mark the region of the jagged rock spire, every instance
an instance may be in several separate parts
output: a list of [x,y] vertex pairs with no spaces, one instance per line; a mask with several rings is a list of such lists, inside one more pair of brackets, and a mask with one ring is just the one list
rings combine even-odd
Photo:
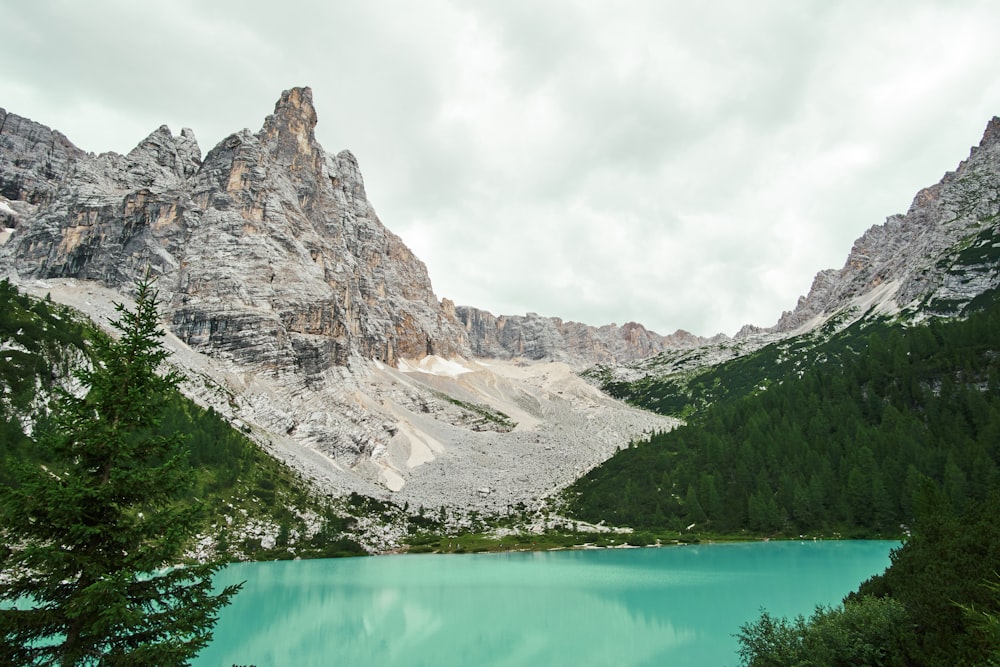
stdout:
[[274,112],[265,119],[264,125],[258,136],[262,142],[271,143],[275,148],[274,157],[284,163],[299,168],[316,168],[320,163],[321,149],[315,138],[314,129],[317,123],[317,114],[313,104],[312,91],[307,87],[297,87],[283,92],[275,106]]
[[983,148],[1000,142],[1000,117],[994,116],[988,123],[981,141],[979,146]]

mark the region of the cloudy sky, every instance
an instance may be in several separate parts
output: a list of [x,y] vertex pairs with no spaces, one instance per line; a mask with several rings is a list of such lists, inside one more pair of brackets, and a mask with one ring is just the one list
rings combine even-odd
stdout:
[[0,107],[60,130],[84,150],[126,152],[161,124],[193,128],[204,153],[226,136],[245,127],[258,130],[284,88],[310,85],[319,117],[316,135],[328,152],[350,149],[360,161],[370,199],[386,226],[398,233],[427,265],[437,294],[502,315],[535,312],[596,324],[636,320],[659,332],[733,333],[746,322],[769,326],[806,291],[818,269],[842,267],[854,239],[892,213],[905,212],[916,192],[956,167],[1000,108],[1000,2],[823,0],[731,2],[507,0],[503,2],[411,1],[107,0],[0,0]]

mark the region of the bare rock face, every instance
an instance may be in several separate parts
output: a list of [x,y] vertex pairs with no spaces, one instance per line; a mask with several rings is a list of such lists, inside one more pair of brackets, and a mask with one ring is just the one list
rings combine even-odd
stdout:
[[312,379],[333,365],[346,366],[353,357],[395,364],[398,358],[424,356],[430,349],[447,355],[466,351],[464,332],[435,299],[424,265],[378,219],[367,200],[357,161],[350,153],[326,154],[314,138],[316,115],[309,88],[286,90],[257,135],[245,130],[227,137],[203,159],[190,129],[175,138],[166,127],[159,128],[127,155],[85,156],[57,136],[33,129],[33,133],[72,157],[59,162],[65,175],[56,198],[46,180],[17,177],[24,185],[8,189],[20,198],[45,202],[32,217],[30,227],[13,235],[4,255],[23,277],[36,278],[73,277],[98,281],[109,286],[127,286],[149,269],[167,299],[173,331],[192,347],[230,356],[255,370],[289,371]]
[[285,91],[257,134],[246,130],[230,135],[203,157],[190,129],[174,137],[166,126],[159,127],[127,155],[85,155],[60,134],[25,119],[5,114],[0,182],[7,194],[8,228],[29,221],[0,252],[0,261],[26,278],[74,277],[126,289],[149,270],[166,299],[173,332],[195,349],[225,355],[255,370],[294,373],[313,383],[329,368],[349,366],[352,359],[373,359],[388,364],[429,354],[560,360],[578,367],[640,359],[671,347],[697,344],[700,340],[682,331],[664,338],[634,323],[596,327],[533,315],[499,318],[479,310],[436,300],[425,267],[400,240],[382,225],[367,199],[357,159],[350,153],[327,154],[315,139],[316,113],[308,87]]
[[955,171],[947,173],[939,183],[920,191],[915,197],[907,213],[889,217],[883,225],[874,226],[855,242],[844,266],[839,270],[825,270],[817,274],[808,295],[801,298],[793,311],[784,313],[776,325],[767,331],[789,333],[827,317],[853,304],[861,307],[906,308],[944,315],[954,315],[977,296],[1000,285],[1000,268],[996,249],[1000,244],[1000,120],[995,116],[989,123],[981,141]]
[[0,196],[10,201],[21,201],[35,206],[50,201],[70,170],[72,163],[86,155],[63,135],[45,126],[8,112],[0,107]]
[[633,382],[648,377],[681,379],[711,366],[753,353],[765,346],[803,333],[816,340],[867,317],[898,317],[904,321],[917,321],[934,316],[959,316],[982,295],[1000,288],[1000,117],[990,120],[979,145],[972,148],[969,157],[953,172],[946,173],[940,182],[916,194],[907,214],[890,216],[884,224],[871,227],[855,242],[843,268],[822,270],[816,275],[808,295],[800,298],[795,308],[782,314],[773,328],[745,324],[732,339],[716,338],[695,349],[669,350],[648,359],[617,366],[610,364],[594,370],[593,375],[603,381]]
[[523,316],[495,316],[485,311],[469,307],[457,307],[455,313],[464,326],[473,352],[476,356],[502,359],[523,358],[535,360],[550,359],[578,367],[629,362],[647,358],[669,349],[692,347],[708,341],[681,330],[669,336],[661,336],[632,321],[620,327],[615,324],[598,327],[530,313]]
[[40,206],[51,203],[77,161],[86,154],[76,147],[63,135],[45,126],[8,112],[0,107],[0,244],[4,243],[23,220],[30,218]]

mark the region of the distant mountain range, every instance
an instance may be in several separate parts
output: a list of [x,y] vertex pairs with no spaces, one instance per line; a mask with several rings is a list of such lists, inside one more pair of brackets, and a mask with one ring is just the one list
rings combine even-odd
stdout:
[[615,402],[574,373],[592,367],[591,382],[614,382],[695,370],[804,332],[843,328],[873,312],[914,319],[954,315],[999,284],[997,223],[1000,212],[1000,119],[994,118],[969,158],[937,184],[918,193],[909,211],[867,231],[855,244],[843,268],[819,272],[808,295],[769,328],[746,326],[734,337],[703,338],[681,331],[663,337],[636,323],[598,327],[530,314],[502,317],[436,297],[423,263],[380,221],[368,201],[357,160],[350,152],[328,153],[314,139],[317,118],[309,88],[285,90],[258,133],[242,130],[224,139],[204,156],[190,129],[175,137],[165,125],[154,131],[127,155],[84,153],[57,131],[0,109],[0,273],[29,291],[65,301],[101,320],[111,300],[125,298],[135,279],[148,273],[157,278],[176,362],[188,372],[187,394],[252,431],[267,450],[306,473],[313,483],[332,492],[354,491],[429,507],[456,506],[494,511],[537,499],[567,485],[642,434],[669,428],[677,422]]

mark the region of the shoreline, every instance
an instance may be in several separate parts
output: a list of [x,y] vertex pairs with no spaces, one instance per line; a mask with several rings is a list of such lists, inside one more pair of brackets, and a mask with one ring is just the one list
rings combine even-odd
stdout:
[[888,536],[847,537],[839,535],[762,536],[712,535],[692,536],[688,539],[672,538],[639,544],[628,540],[628,534],[618,534],[624,538],[591,539],[583,542],[568,539],[571,535],[563,534],[521,535],[524,540],[490,538],[481,534],[465,534],[457,536],[426,536],[418,544],[403,544],[399,548],[376,553],[338,556],[334,557],[286,554],[280,554],[288,557],[265,557],[233,562],[271,562],[279,560],[308,560],[396,556],[433,555],[461,555],[574,551],[585,551],[635,549],[652,549],[697,546],[777,542],[835,542],[862,541],[869,542],[882,541],[902,543],[906,535]]

